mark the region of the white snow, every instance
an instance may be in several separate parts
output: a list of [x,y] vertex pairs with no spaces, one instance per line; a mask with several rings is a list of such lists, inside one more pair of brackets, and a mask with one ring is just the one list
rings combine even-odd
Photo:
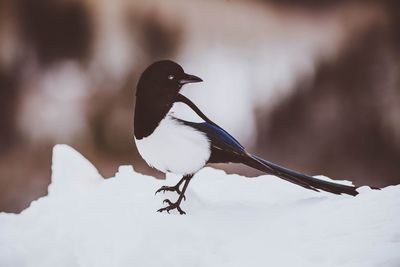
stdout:
[[[174,184],[179,178],[170,176],[165,182],[135,172],[131,166],[121,166],[115,177],[103,179],[92,164],[70,147],[58,144],[54,149],[52,182],[49,188],[49,194],[34,202],[20,214],[0,213],[0,267],[38,266],[42,267],[65,266],[280,266],[391,266],[400,267],[400,186],[393,186],[377,191],[365,187],[357,197],[331,195],[327,193],[316,193],[291,184],[272,176],[263,176],[253,179],[232,175],[226,175],[223,171],[207,168],[198,173],[188,187],[187,200],[182,206],[188,215],[160,213],[155,211],[162,206],[163,194],[154,196],[155,189],[165,184]],[[175,201],[176,195],[169,193],[164,195]]]

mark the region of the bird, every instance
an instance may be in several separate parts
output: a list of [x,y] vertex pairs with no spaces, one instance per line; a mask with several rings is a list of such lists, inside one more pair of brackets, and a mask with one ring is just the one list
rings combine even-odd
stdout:
[[[140,76],[136,88],[136,99],[134,115],[134,140],[139,153],[148,165],[164,173],[172,173],[183,176],[175,186],[162,186],[155,193],[170,191],[178,193],[178,199],[174,202],[166,198],[163,202],[166,206],[157,210],[160,212],[176,210],[181,214],[186,214],[181,207],[182,200],[186,200],[185,193],[192,178],[197,172],[207,165],[213,163],[234,163],[243,164],[267,174],[273,175],[295,184],[314,191],[325,191],[335,194],[345,194],[354,196],[358,194],[356,186],[341,184],[323,180],[286,168],[250,153],[230,134],[211,120],[188,98],[179,92],[186,84],[202,82],[203,80],[197,76],[185,73],[184,69],[176,62],[169,60],[159,60],[148,66]],[[175,105],[183,105],[199,119],[197,120],[190,120],[180,117],[176,113]]]

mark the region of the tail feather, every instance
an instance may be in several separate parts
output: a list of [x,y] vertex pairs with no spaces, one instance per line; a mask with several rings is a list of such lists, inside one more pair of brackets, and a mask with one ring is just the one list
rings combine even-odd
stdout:
[[285,180],[311,190],[317,191],[321,190],[336,194],[346,194],[354,196],[358,194],[357,190],[356,192],[357,187],[353,186],[344,185],[322,180],[288,169],[263,159],[257,156],[253,155],[249,155],[248,159],[245,164],[259,170],[279,177]]

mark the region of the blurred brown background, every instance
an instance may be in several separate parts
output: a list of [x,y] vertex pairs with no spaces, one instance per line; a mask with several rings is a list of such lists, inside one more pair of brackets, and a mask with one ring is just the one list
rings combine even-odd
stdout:
[[[203,78],[205,82],[184,88],[184,93],[199,105],[204,112],[229,131],[251,150],[268,159],[312,175],[322,174],[339,179],[350,179],[359,184],[383,186],[400,182],[400,1],[346,1],[328,0],[224,1],[68,0],[1,0],[0,5],[0,211],[17,212],[26,207],[31,200],[46,194],[51,172],[51,149],[54,144],[65,143],[73,146],[91,160],[104,176],[112,176],[121,164],[133,164],[138,171],[160,175],[149,169],[140,158],[134,146],[132,129],[135,86],[139,75],[147,65],[156,60],[167,58],[180,62],[187,71]],[[221,166],[246,175],[259,174],[239,166]]]

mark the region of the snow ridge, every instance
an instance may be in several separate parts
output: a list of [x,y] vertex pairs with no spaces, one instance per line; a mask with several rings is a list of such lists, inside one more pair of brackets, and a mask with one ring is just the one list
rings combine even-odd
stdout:
[[205,168],[196,175],[186,194],[188,200],[182,204],[188,214],[184,216],[154,212],[161,207],[163,198],[170,197],[173,201],[177,196],[171,193],[154,197],[155,190],[165,184],[174,184],[179,178],[169,174],[165,182],[138,173],[130,166],[121,166],[113,178],[104,179],[92,164],[70,146],[56,145],[53,151],[52,182],[49,188],[49,194],[31,203],[30,207],[19,214],[0,213],[0,266],[44,266],[181,266],[379,266],[400,267],[400,186],[391,186],[378,191],[363,188],[357,197],[331,195],[323,192],[319,193],[303,189],[272,176],[261,176],[255,180],[235,175],[228,175],[219,170]]

